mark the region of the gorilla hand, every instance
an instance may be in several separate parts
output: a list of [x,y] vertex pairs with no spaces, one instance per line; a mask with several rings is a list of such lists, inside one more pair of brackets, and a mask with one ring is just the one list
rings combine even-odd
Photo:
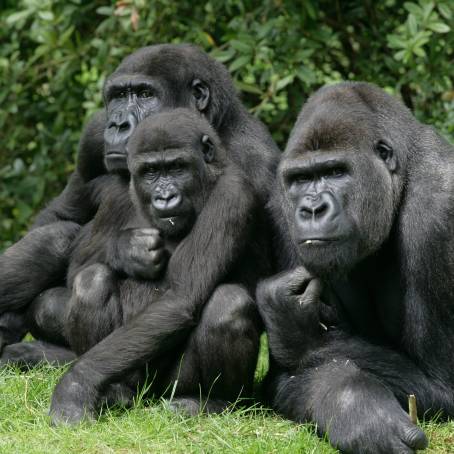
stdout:
[[153,228],[139,228],[135,229],[126,229],[122,231],[119,239],[118,250],[119,268],[129,276],[132,277],[146,279],[156,279],[160,277],[167,264],[169,256],[168,252],[164,247],[164,243],[158,230]]
[[377,453],[412,453],[416,450],[422,450],[427,447],[428,441],[423,431],[412,423],[407,413],[403,410],[391,391],[372,375],[357,368],[352,361],[342,361],[338,359],[311,371],[309,381],[315,393],[310,399],[311,415],[310,419],[317,424],[321,432],[326,432],[331,443],[342,452],[370,454]]
[[289,272],[282,273],[261,283],[257,292],[257,303],[267,330],[271,352],[274,358],[284,367],[292,367],[297,366],[306,351],[322,341],[325,329],[320,321],[320,312],[322,305],[320,298],[322,287],[320,280],[314,277],[303,267],[299,267]]

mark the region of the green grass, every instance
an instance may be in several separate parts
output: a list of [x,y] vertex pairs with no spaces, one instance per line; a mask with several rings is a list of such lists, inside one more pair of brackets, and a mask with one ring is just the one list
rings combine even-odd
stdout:
[[[129,410],[106,410],[95,424],[85,423],[76,427],[50,427],[47,414],[52,390],[64,370],[44,366],[24,373],[9,367],[0,371],[0,453],[36,454],[71,453],[122,453],[244,453],[248,454],[263,453],[336,453],[326,441],[319,439],[314,433],[314,426],[294,424],[281,418],[270,411],[258,407],[246,410],[228,410],[221,415],[187,418],[170,412],[163,402],[146,403],[140,400]],[[423,426],[430,439],[430,453],[454,453],[454,423],[441,424],[429,423]],[[257,369],[257,376],[262,377],[267,365],[263,351]]]

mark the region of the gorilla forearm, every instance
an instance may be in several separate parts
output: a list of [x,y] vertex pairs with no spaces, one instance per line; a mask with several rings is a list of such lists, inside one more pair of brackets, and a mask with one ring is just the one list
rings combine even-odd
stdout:
[[252,190],[239,172],[229,167],[218,181],[189,235],[180,243],[171,256],[168,267],[168,276],[171,286],[175,292],[193,304],[203,304],[230,270],[234,261],[238,258],[240,252],[249,241],[254,223],[254,216],[259,206],[258,201]]

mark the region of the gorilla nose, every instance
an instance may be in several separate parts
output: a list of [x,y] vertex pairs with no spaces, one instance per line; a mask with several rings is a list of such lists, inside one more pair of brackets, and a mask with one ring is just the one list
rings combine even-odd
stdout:
[[157,194],[155,194],[152,199],[152,203],[154,207],[158,210],[163,211],[171,210],[177,208],[181,202],[182,199],[180,194],[175,191],[167,191]]
[[136,127],[137,123],[135,116],[131,112],[127,115],[122,115],[114,116],[108,121],[107,126],[105,132],[105,139],[108,144],[114,144],[121,143],[127,141]]
[[304,195],[297,210],[297,220],[299,224],[306,224],[311,221],[313,224],[322,223],[330,219],[335,216],[337,210],[334,202],[331,196],[327,193],[320,193],[322,194],[310,195]]
[[299,207],[299,214],[301,218],[306,219],[320,218],[329,211],[330,205],[325,197],[320,195],[310,196],[306,195],[303,198]]

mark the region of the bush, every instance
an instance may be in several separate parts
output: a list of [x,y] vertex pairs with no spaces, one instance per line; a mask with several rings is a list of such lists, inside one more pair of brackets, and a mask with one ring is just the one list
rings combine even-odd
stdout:
[[278,143],[283,146],[301,105],[308,95],[323,84],[349,79],[374,82],[402,98],[421,121],[433,124],[451,140],[454,136],[454,90],[452,78],[454,4],[453,0],[406,2],[387,0],[380,2],[337,1],[247,0],[168,1],[122,0],[106,6],[106,1],[58,0],[4,0],[0,17],[0,120],[0,177],[3,183],[0,189],[0,249],[5,248],[24,234],[34,214],[48,200],[60,191],[73,168],[79,135],[86,118],[102,105],[101,91],[104,80],[124,56],[142,46],[163,42],[194,42],[227,65],[248,108],[267,124]]

